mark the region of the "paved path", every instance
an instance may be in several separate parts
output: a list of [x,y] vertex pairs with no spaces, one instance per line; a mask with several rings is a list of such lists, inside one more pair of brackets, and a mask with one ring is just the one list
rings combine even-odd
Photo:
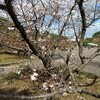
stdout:
[[[100,77],[100,56],[99,56],[95,58],[83,69],[83,70],[87,72],[95,74]],[[0,70],[0,74],[3,74],[8,73],[12,71],[16,71],[17,67],[18,69],[18,64],[17,66],[15,65],[11,65],[13,66],[2,67],[1,65]],[[80,62],[79,59],[78,54],[78,50],[76,49],[72,51],[74,52],[72,53],[74,53],[71,58],[72,63],[79,63]],[[84,48],[84,54],[86,57],[90,56],[94,51],[95,53],[96,48],[90,48],[92,49]],[[37,67],[43,67],[43,64],[42,66],[41,62],[38,61],[37,63],[36,59],[33,64],[36,66],[37,64]],[[77,67],[77,64],[76,65]]]
[[[100,55],[96,57],[83,69],[83,70],[87,72],[95,74],[100,77]],[[83,53],[87,58],[89,56],[96,51],[97,48],[93,48],[89,49],[88,48],[84,48],[84,53]],[[76,49],[72,52],[76,54],[74,55],[73,55],[71,59],[73,59],[74,63],[76,59],[76,62],[79,62],[78,50]]]

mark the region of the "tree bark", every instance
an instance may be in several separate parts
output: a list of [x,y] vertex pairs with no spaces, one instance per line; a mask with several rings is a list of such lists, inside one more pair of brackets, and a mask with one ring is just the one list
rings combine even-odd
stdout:
[[47,67],[47,61],[44,57],[43,58],[41,54],[37,49],[34,43],[32,42],[31,41],[27,35],[26,30],[25,32],[24,28],[19,21],[13,9],[11,1],[5,0],[6,8],[6,10],[10,16],[14,23],[16,27],[16,29],[17,27],[22,37],[26,42],[32,51],[33,51],[34,55],[35,55],[41,59],[43,63],[45,68],[48,70],[48,67],[47,69],[48,65]]
[[83,5],[83,0],[77,0],[77,2],[80,13],[82,21],[82,26],[81,33],[79,34],[81,34],[79,46],[79,56],[81,60],[82,65],[84,62],[82,54],[83,54],[83,42],[86,31],[86,18],[85,11]]

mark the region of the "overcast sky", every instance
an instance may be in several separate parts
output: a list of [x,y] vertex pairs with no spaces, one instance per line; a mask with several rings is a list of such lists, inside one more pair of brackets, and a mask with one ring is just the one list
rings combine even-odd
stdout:
[[99,20],[95,22],[92,26],[88,28],[86,33],[86,37],[92,37],[92,35],[96,32],[100,31],[100,20]]

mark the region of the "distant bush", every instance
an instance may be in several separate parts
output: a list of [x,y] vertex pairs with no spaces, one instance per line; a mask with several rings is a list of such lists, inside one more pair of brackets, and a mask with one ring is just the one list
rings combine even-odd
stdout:
[[87,46],[88,43],[92,43],[93,42],[93,38],[86,38],[85,40],[84,38],[83,45],[86,46]]
[[81,79],[89,78],[92,79],[96,78],[97,76],[93,74],[86,72],[80,72],[78,77]]
[[95,38],[100,37],[100,31],[95,33],[94,32],[93,38]]
[[[53,34],[50,34],[52,39],[56,39],[60,37],[59,36],[58,34],[51,33]],[[62,35],[61,34],[60,39],[64,39],[68,37]]]

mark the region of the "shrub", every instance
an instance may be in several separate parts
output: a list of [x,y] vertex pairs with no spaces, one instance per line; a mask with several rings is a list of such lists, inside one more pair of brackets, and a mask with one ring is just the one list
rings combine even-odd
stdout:
[[84,72],[80,72],[78,77],[81,79],[89,78],[92,79],[96,78],[97,76],[93,74],[86,72],[82,71]]
[[8,73],[8,74],[4,76],[4,80],[14,80],[19,79],[19,75],[17,73],[12,72]]

